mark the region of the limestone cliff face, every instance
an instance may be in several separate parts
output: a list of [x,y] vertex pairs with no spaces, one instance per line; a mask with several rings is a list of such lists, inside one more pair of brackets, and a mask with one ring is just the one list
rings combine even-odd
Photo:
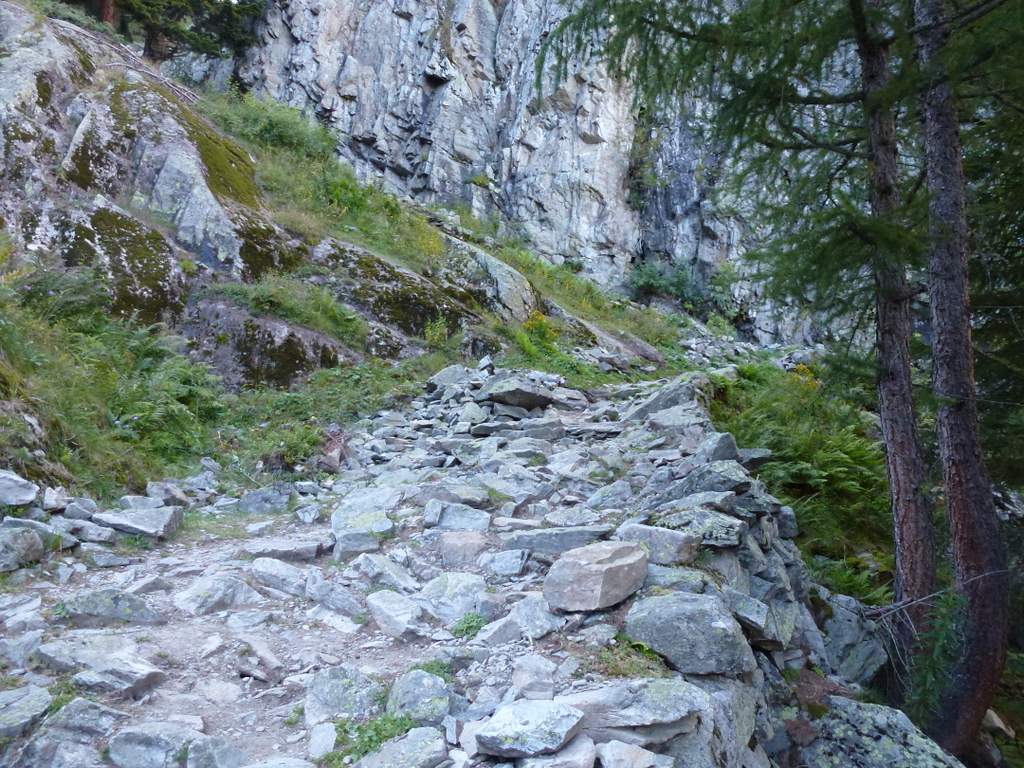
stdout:
[[[281,101],[313,111],[337,130],[340,151],[365,178],[382,178],[391,188],[424,202],[466,202],[481,217],[497,212],[512,229],[524,233],[539,252],[554,262],[578,259],[587,275],[608,286],[620,283],[631,262],[643,254],[662,255],[688,265],[731,256],[735,246],[727,230],[710,219],[695,172],[706,152],[679,121],[651,150],[638,133],[630,89],[594,68],[579,67],[567,82],[536,88],[536,61],[544,38],[565,11],[559,0],[361,0],[274,0],[259,31],[259,41],[239,69],[244,82]],[[645,198],[636,188],[644,182],[641,166],[655,168],[663,188]]]

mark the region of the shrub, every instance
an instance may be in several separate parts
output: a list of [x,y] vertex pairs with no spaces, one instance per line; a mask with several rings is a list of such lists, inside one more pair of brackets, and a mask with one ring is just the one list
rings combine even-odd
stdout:
[[270,274],[253,283],[232,283],[217,285],[211,290],[230,297],[256,311],[292,321],[335,338],[352,347],[363,348],[368,332],[368,326],[360,317],[337,301],[330,291],[323,287],[310,284],[296,277]]
[[22,437],[17,430],[0,429],[0,457],[38,479],[67,482],[66,469],[88,493],[99,496],[112,495],[187,462],[206,444],[210,426],[221,414],[220,387],[210,371],[179,353],[179,343],[156,327],[144,328],[110,317],[108,298],[99,279],[85,270],[66,273],[35,272],[10,284],[0,284],[0,397],[28,404],[44,427],[46,461],[41,462],[21,449]]
[[433,350],[439,350],[444,348],[450,336],[446,318],[442,315],[440,315],[427,323],[424,332],[424,337],[428,347]]
[[463,616],[452,626],[450,631],[455,637],[466,638],[471,638],[476,636],[479,632],[487,623],[486,619],[480,614],[476,612],[469,612]]
[[769,363],[740,366],[738,382],[719,381],[711,412],[717,429],[731,432],[741,446],[771,448],[774,459],[762,468],[759,476],[775,494],[795,508],[801,530],[800,543],[805,556],[819,555],[841,562],[866,550],[884,567],[870,578],[857,584],[844,577],[849,569],[816,567],[826,581],[837,576],[843,581],[835,587],[877,601],[886,576],[884,566],[891,561],[891,518],[884,453],[878,441],[870,434],[861,410],[827,393],[813,371],[803,366],[790,374]]

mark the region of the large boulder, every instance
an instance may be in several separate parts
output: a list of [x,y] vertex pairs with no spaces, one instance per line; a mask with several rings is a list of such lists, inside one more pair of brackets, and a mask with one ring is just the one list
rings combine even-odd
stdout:
[[753,653],[738,623],[721,599],[713,595],[678,592],[670,595],[646,598],[635,603],[626,616],[625,629],[630,638],[642,642],[665,658],[673,668],[683,673],[737,676],[754,670],[756,665]]
[[629,597],[641,587],[646,577],[648,557],[644,548],[634,543],[609,541],[596,543],[566,552],[552,566],[544,581],[544,596],[552,607],[568,611],[593,611],[610,607]]
[[44,542],[37,532],[28,528],[5,527],[0,529],[0,573],[13,571],[23,566],[40,560],[45,553]]
[[64,614],[69,621],[80,627],[131,624],[156,625],[166,623],[166,618],[151,608],[144,599],[115,588],[104,588],[90,592],[77,594],[64,602]]
[[15,738],[27,732],[46,712],[53,698],[46,689],[31,684],[17,688],[0,691],[0,738]]
[[557,697],[556,701],[583,712],[582,731],[598,744],[615,740],[630,744],[647,747],[662,745],[679,736],[695,731],[702,719],[710,716],[711,706],[709,698],[702,690],[678,677],[621,680],[605,683],[589,689]]
[[129,718],[127,714],[83,698],[76,698],[46,719],[22,750],[13,764],[13,768],[38,768],[43,765],[49,768],[99,768],[106,765],[97,746],[109,738],[116,728]]
[[407,672],[394,681],[389,694],[386,707],[388,713],[403,716],[409,716],[419,725],[439,725],[448,713],[451,702],[451,692],[448,685],[442,678],[422,670],[415,669]]
[[88,629],[69,633],[59,639],[43,644],[37,649],[36,656],[46,665],[59,672],[73,674],[72,681],[81,689],[103,693],[115,693],[127,696],[139,697],[161,682],[166,675],[140,656],[135,643],[129,638],[112,634],[96,634]]
[[244,605],[257,603],[263,598],[243,580],[231,574],[219,573],[199,577],[187,588],[174,597],[174,603],[179,609],[196,616],[208,614]]
[[171,722],[150,722],[124,728],[112,737],[107,749],[109,761],[119,768],[165,768],[181,762],[182,756],[187,754],[189,744],[204,738],[202,734],[182,724]]
[[141,508],[122,510],[116,510],[95,514],[92,519],[96,523],[129,534],[161,539],[168,537],[180,526],[183,520],[183,513],[181,507],[170,506],[153,509]]
[[819,737],[801,751],[803,764],[823,768],[963,768],[962,763],[947,753],[915,727],[903,712],[885,706],[863,703],[832,695],[828,700],[829,711],[815,722]]
[[543,408],[552,403],[556,400],[556,396],[550,389],[519,374],[496,375],[475,395],[478,402],[487,401],[531,410],[535,408]]
[[557,752],[571,740],[579,730],[584,715],[582,711],[564,703],[538,700],[521,700],[498,709],[491,718],[475,735],[478,749],[485,754],[501,757],[529,757]]

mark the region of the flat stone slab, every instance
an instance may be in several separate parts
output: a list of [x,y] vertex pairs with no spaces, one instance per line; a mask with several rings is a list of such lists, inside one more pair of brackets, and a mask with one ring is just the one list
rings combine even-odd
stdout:
[[80,593],[64,601],[64,614],[69,621],[79,627],[95,627],[126,624],[156,625],[166,623],[166,618],[151,608],[144,599],[115,588],[106,588],[84,593]]
[[126,533],[161,539],[170,535],[179,528],[183,520],[183,512],[181,507],[174,506],[151,509],[114,510],[95,514],[92,519],[95,523]]
[[25,686],[0,692],[0,738],[15,738],[24,734],[45,714],[53,698],[46,689],[31,684]]
[[355,764],[354,768],[435,768],[446,763],[448,754],[445,739],[440,730],[428,727],[413,728],[405,735],[387,742],[376,752],[361,759]]
[[324,549],[322,540],[299,540],[288,538],[270,538],[247,542],[242,545],[241,551],[244,556],[255,558],[273,558],[279,560],[294,562],[306,562],[313,561],[323,553]]
[[558,555],[568,550],[584,546],[592,543],[609,535],[614,528],[610,525],[568,526],[516,531],[499,534],[503,549],[524,549],[548,555]]
[[666,677],[618,680],[605,683],[590,689],[557,697],[557,701],[584,712],[581,731],[592,738],[598,744],[615,740],[641,746],[657,746],[697,728],[702,718],[711,716],[712,706],[710,698],[704,691],[680,678]]
[[109,692],[138,697],[164,680],[165,674],[137,654],[135,643],[127,637],[109,634],[97,634],[83,630],[69,633],[62,638],[40,646],[35,654],[43,663],[60,672],[73,673],[73,682],[82,688],[99,692]]
[[582,711],[566,704],[553,701],[531,700],[521,700],[499,708],[490,719],[476,734],[477,747],[482,753],[495,756],[521,758],[554,753],[567,744],[579,732],[584,715]]

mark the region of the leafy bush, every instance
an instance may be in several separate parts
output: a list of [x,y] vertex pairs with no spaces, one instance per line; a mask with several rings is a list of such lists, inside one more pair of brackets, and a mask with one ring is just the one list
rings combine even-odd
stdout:
[[306,159],[319,161],[334,160],[336,142],[330,132],[321,124],[308,118],[298,110],[271,100],[261,99],[251,94],[240,95],[237,91],[226,94],[208,94],[201,103],[201,110],[225,131],[236,138],[244,140],[264,149],[282,149]]
[[487,625],[487,620],[480,614],[476,612],[469,612],[461,617],[451,628],[451,632],[455,637],[466,638],[471,638],[476,636],[483,627]]
[[210,426],[221,414],[220,386],[206,367],[192,362],[177,351],[178,343],[155,328],[143,328],[111,318],[108,297],[99,278],[86,270],[63,273],[36,272],[14,281],[0,281],[0,398],[26,404],[44,426],[46,461],[41,462],[23,448],[23,437],[15,430],[0,430],[0,459],[38,479],[66,482],[76,479],[82,490],[101,497],[116,494],[126,487],[140,487],[148,479],[189,461],[206,443]]
[[350,346],[362,349],[369,331],[367,325],[359,316],[339,303],[327,289],[290,276],[270,274],[254,283],[230,283],[217,285],[211,290],[230,297],[255,311],[286,319],[333,337]]
[[443,315],[440,315],[426,324],[424,332],[424,338],[429,349],[435,350],[439,350],[444,348],[450,337],[447,321]]
[[[771,448],[775,456],[759,473],[769,489],[795,508],[801,530],[800,543],[805,556],[821,555],[840,562],[865,550],[884,566],[891,558],[891,516],[883,448],[871,433],[863,412],[845,401],[827,394],[811,370],[802,367],[790,374],[771,364],[742,365],[738,382],[720,381],[711,413],[717,429],[732,432],[740,446]],[[836,585],[840,591],[844,589],[870,598],[886,576],[884,567],[869,583]]]
[[635,300],[648,300],[656,296],[667,296],[685,304],[695,301],[699,298],[694,287],[688,270],[682,267],[676,267],[667,272],[663,272],[653,264],[645,262],[633,268],[629,275],[627,284]]

